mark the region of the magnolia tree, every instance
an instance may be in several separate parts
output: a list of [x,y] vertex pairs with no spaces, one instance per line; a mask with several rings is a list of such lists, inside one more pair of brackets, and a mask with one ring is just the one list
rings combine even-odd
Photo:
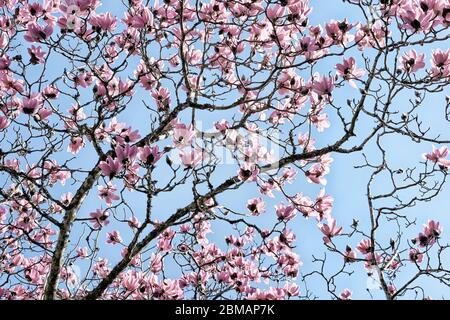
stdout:
[[[106,1],[102,6],[99,0],[0,0],[0,241],[0,299],[311,299],[315,298],[350,299],[355,290],[362,290],[361,299],[372,296],[365,279],[370,279],[382,298],[429,298],[428,288],[446,294],[450,281],[448,237],[431,209],[417,217],[409,213],[424,202],[426,210],[443,193],[450,163],[448,155],[450,104],[445,94],[450,81],[450,2],[446,0],[362,0],[342,1],[276,0],[140,0]],[[333,173],[333,159],[359,159],[346,174],[347,179],[329,181],[344,190],[351,180],[364,179],[363,205],[354,210],[336,211],[340,199],[324,188]],[[341,5],[350,16],[313,22],[313,6],[316,20],[321,18],[320,6]],[[413,152],[402,167],[394,161],[403,157],[402,144],[424,145],[425,154]],[[321,235],[312,243],[305,234]]]

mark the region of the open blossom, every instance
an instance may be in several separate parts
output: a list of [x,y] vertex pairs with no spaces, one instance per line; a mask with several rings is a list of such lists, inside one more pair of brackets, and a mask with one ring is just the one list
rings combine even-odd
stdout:
[[117,157],[117,160],[123,165],[132,164],[135,160],[138,154],[138,148],[135,146],[131,146],[127,144],[123,146],[118,146],[115,148],[115,152]]
[[180,124],[176,124],[173,130],[173,139],[174,145],[178,148],[187,147],[185,146],[190,146],[193,140],[196,135],[196,132],[192,124],[188,125],[183,124],[179,123]]
[[113,201],[118,200],[121,198],[117,195],[114,193],[118,190],[117,189],[112,182],[107,182],[109,183],[105,186],[98,186],[98,191],[99,191],[98,195],[99,199],[104,200],[108,206],[111,206]]
[[332,77],[328,77],[324,75],[321,78],[317,75],[315,80],[313,81],[312,88],[315,93],[320,97],[322,97],[325,99],[330,99],[334,88],[334,78]]
[[364,239],[363,238],[357,247],[357,250],[363,254],[367,254],[372,252],[372,243],[370,239]]
[[111,12],[106,12],[108,13],[103,13],[96,15],[95,15],[89,19],[89,23],[94,27],[96,28],[96,31],[101,31],[99,30],[113,32],[117,25],[117,18],[112,16]]
[[107,233],[107,240],[106,242],[113,245],[118,244],[122,242],[122,239],[119,232],[115,230],[114,231]]
[[109,224],[108,216],[109,218],[109,213],[110,212],[99,209],[98,209],[94,212],[92,212],[90,213],[91,221],[94,225],[94,228],[98,229],[99,228],[103,228],[101,227],[105,226]]
[[187,167],[193,168],[200,164],[203,158],[203,152],[200,150],[194,148],[192,149],[187,150],[189,151],[183,150],[182,149],[179,153],[180,158],[183,165]]
[[423,255],[418,249],[412,248],[409,252],[409,260],[412,262],[417,263],[421,263],[423,260]]
[[342,77],[346,80],[357,79],[361,78],[364,74],[364,70],[360,69],[357,68],[355,60],[353,57],[346,59],[343,60],[343,63],[340,63],[336,65],[337,74]]
[[440,223],[433,220],[428,220],[428,223],[423,225],[423,231],[419,233],[419,236],[414,241],[418,242],[419,246],[424,247],[428,246],[433,245],[440,236],[442,232],[442,228],[440,225]]
[[31,115],[35,114],[37,111],[42,105],[42,99],[39,93],[32,93],[29,98],[24,98],[22,102],[22,111],[24,114]]
[[146,146],[142,148],[139,148],[139,157],[142,162],[147,165],[153,165],[163,156],[163,152],[159,152],[159,145],[158,147],[157,145],[152,147]]
[[329,243],[331,242],[331,238],[342,233],[342,227],[337,227],[336,225],[336,221],[334,218],[330,218],[329,220],[328,218],[328,224],[320,224],[318,225],[320,229],[324,235],[323,240],[325,244]]
[[247,201],[247,208],[250,212],[250,214],[254,216],[258,216],[262,213],[265,212],[265,204],[262,198],[255,198]]
[[27,26],[27,31],[24,37],[25,40],[31,42],[39,42],[48,39],[51,35],[53,31],[53,27],[49,25],[43,27],[34,22],[30,22]]
[[110,156],[108,156],[106,160],[107,161],[101,161],[99,165],[99,166],[102,171],[102,175],[105,176],[109,177],[111,179],[121,171],[123,167],[121,162],[118,158],[114,159]]
[[292,205],[286,206],[282,203],[276,206],[275,205],[276,213],[276,214],[279,220],[289,221],[290,220],[295,217],[297,211],[294,205]]
[[260,171],[260,169],[254,164],[247,162],[243,164],[238,172],[239,179],[243,181],[248,181],[248,182],[257,180],[257,176]]
[[427,32],[431,29],[433,22],[433,18],[434,14],[432,11],[424,12],[418,7],[414,8],[411,6],[405,6],[405,8],[400,11],[400,18],[404,21],[403,28],[411,31],[415,33],[420,32]]
[[432,67],[430,71],[432,77],[438,78],[442,78],[449,77],[450,75],[450,48],[445,51],[444,51],[440,49],[436,49],[432,51],[432,56],[431,63]]
[[72,137],[68,146],[67,151],[73,153],[73,154],[77,154],[81,149],[84,145],[83,138],[78,136],[76,137]]
[[450,159],[446,159],[449,153],[448,147],[444,146],[438,149],[433,145],[432,148],[432,152],[423,154],[424,159],[426,159],[438,164],[439,165],[444,166],[442,167],[450,168]]
[[424,58],[425,60],[425,55],[423,54],[418,55],[416,51],[415,50],[411,50],[410,52],[404,54],[400,59],[400,69],[408,73],[413,73],[425,67]]
[[42,51],[42,49],[40,46],[36,47],[33,44],[29,49],[28,47],[28,52],[30,56],[30,63],[35,64],[41,64],[45,62],[44,57],[46,56],[46,52]]
[[157,90],[153,90],[151,95],[155,101],[157,105],[159,111],[163,110],[167,110],[169,107],[171,102],[170,97],[170,93],[168,89],[166,88],[160,88]]

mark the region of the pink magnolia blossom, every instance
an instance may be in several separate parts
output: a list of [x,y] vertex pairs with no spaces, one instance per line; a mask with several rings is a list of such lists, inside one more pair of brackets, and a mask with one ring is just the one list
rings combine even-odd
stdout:
[[108,216],[109,218],[109,213],[108,211],[104,211],[100,209],[98,209],[94,212],[92,212],[90,213],[91,221],[94,225],[94,228],[98,229],[99,228],[103,228],[101,227],[105,226],[109,224]]
[[433,145],[432,148],[432,152],[423,154],[424,159],[426,159],[438,164],[444,167],[450,168],[450,159],[446,159],[449,153],[448,148],[444,146],[438,149]]
[[30,62],[33,64],[42,64],[45,62],[44,57],[46,56],[46,52],[42,51],[42,49],[40,46],[36,47],[33,44],[29,49],[28,47],[28,52],[30,56]]
[[201,150],[195,149],[190,149],[187,151],[182,149],[179,153],[180,158],[183,165],[189,168],[194,168],[199,165],[202,161],[204,157],[203,153]]
[[81,137],[72,137],[68,146],[67,151],[73,153],[73,154],[77,154],[83,147],[84,145],[83,138]]
[[247,208],[252,216],[258,216],[262,213],[265,212],[265,204],[262,198],[255,198],[247,201]]
[[400,69],[408,73],[413,73],[425,67],[425,65],[424,61],[425,55],[423,54],[418,55],[416,51],[415,50],[411,50],[410,52],[404,54],[400,59]]
[[163,156],[163,152],[159,152],[159,146],[155,146],[151,147],[147,146],[144,147],[139,149],[139,157],[141,161],[147,165],[153,165]]
[[116,158],[114,159],[110,156],[108,156],[106,160],[107,161],[102,161],[99,166],[102,172],[102,175],[105,176],[109,177],[111,179],[121,171],[123,167],[121,162],[120,160]]
[[114,193],[118,190],[117,189],[111,181],[105,186],[98,186],[98,191],[99,191],[98,195],[99,199],[104,200],[108,206],[111,206],[113,201],[118,200],[121,198],[117,195]]
[[342,227],[336,227],[336,220],[332,218],[331,218],[329,219],[328,220],[328,224],[320,224],[318,225],[320,229],[325,236],[323,238],[324,243],[326,243],[326,244],[331,242],[331,238],[338,235],[342,233]]
[[122,239],[119,232],[115,230],[114,231],[107,233],[107,243],[115,245],[116,244],[120,244],[122,241]]
[[254,164],[247,162],[243,164],[238,172],[238,175],[240,180],[249,182],[258,180],[257,179],[257,177],[260,171],[260,169]]
[[53,32],[53,27],[49,25],[43,27],[34,22],[30,22],[27,26],[27,31],[25,35],[24,34],[24,39],[29,42],[38,42],[43,41],[49,38]]

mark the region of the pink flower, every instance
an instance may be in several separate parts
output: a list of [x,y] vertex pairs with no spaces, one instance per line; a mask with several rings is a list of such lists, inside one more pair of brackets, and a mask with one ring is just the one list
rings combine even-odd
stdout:
[[100,32],[101,30],[106,31],[113,32],[117,25],[117,18],[112,16],[113,15],[109,12],[105,13],[102,13],[98,15],[95,15],[89,19],[89,23],[94,27],[97,32]]
[[78,257],[82,258],[86,258],[88,256],[88,252],[86,247],[82,247],[84,248],[78,248],[76,251]]
[[122,170],[122,166],[121,161],[118,160],[120,159],[114,159],[110,156],[108,156],[106,160],[107,161],[101,161],[99,165],[100,168],[102,172],[102,175],[105,176],[109,177],[111,179],[118,173]]
[[349,289],[345,288],[347,289],[344,289],[342,293],[340,295],[340,299],[343,300],[351,300],[352,293]]
[[4,55],[5,56],[0,57],[0,71],[1,71],[9,69],[10,63],[11,65],[11,60],[8,56]]
[[195,149],[190,149],[189,151],[181,150],[179,153],[179,155],[183,165],[189,168],[193,168],[195,167],[202,161],[203,157],[203,153],[201,150]]
[[155,145],[157,146],[152,147],[146,146],[142,148],[139,148],[139,155],[140,159],[145,165],[149,166],[153,165],[162,157],[163,153],[164,152],[159,152],[159,146]]
[[247,208],[252,216],[258,216],[262,213],[265,212],[265,205],[264,201],[260,198],[255,198],[247,201]]
[[115,152],[117,157],[117,159],[122,165],[131,164],[134,162],[137,156],[138,152],[138,148],[135,146],[131,146],[128,144],[124,145],[126,146],[118,146],[115,148]]
[[416,51],[415,50],[411,50],[410,52],[404,54],[400,59],[400,69],[408,73],[413,73],[425,67],[424,59],[426,55],[422,54],[418,56]]
[[170,93],[168,89],[164,88],[160,88],[157,90],[153,90],[152,94],[151,95],[154,99],[157,105],[159,111],[166,110],[169,108],[171,102],[170,97]]
[[10,122],[7,117],[1,116],[0,117],[0,130],[3,130],[7,128],[10,124]]
[[48,99],[56,99],[59,95],[59,90],[54,86],[49,86],[45,88],[43,92],[43,96],[47,98]]
[[290,220],[295,217],[296,213],[296,209],[295,206],[292,205],[286,206],[282,203],[281,203],[277,206],[275,206],[276,210],[276,214],[279,220],[289,221]]
[[355,58],[351,57],[347,59],[344,59],[342,64],[336,64],[337,74],[342,77],[346,80],[354,79],[358,79],[362,77],[365,73],[363,69],[359,69],[356,67]]
[[44,58],[46,54],[46,52],[42,51],[42,49],[40,46],[36,47],[33,44],[29,49],[28,47],[28,52],[30,56],[30,63],[33,64],[37,64],[41,63],[42,65],[45,61]]
[[419,246],[424,247],[431,245],[433,245],[440,236],[442,232],[442,228],[440,225],[440,223],[433,220],[428,220],[428,223],[423,225],[423,230],[415,240],[415,242],[419,241]]
[[334,87],[334,78],[332,77],[326,77],[325,75],[320,78],[319,77],[315,79],[314,80],[312,86],[313,91],[320,97],[322,97],[328,101],[331,97]]
[[315,164],[308,170],[305,173],[308,182],[318,184],[326,185],[327,181],[324,176],[329,173],[329,168],[320,164]]
[[372,247],[372,243],[370,239],[363,239],[359,244],[356,249],[363,254],[367,254],[371,253]]
[[122,285],[128,292],[132,292],[138,289],[139,285],[139,281],[140,282],[135,273],[135,272],[130,271],[128,272],[122,276]]
[[354,252],[350,246],[346,246],[346,249],[344,253],[344,258],[345,262],[346,262],[350,263],[355,262],[356,258],[356,252]]
[[327,34],[332,40],[334,44],[342,44],[344,45],[349,42],[353,40],[354,37],[349,34],[348,31],[350,31],[353,27],[353,25],[347,22],[346,18],[345,20],[341,21],[338,21],[332,20],[328,23],[327,23],[325,27]]
[[260,170],[256,165],[251,163],[245,162],[240,168],[238,172],[239,179],[242,181],[249,181],[247,182],[255,181],[257,180],[257,176],[260,171]]
[[111,181],[109,182],[108,182],[107,186],[98,186],[99,193],[98,195],[99,199],[104,200],[108,206],[112,206],[112,201],[118,200],[121,198],[114,193],[118,190],[117,189]]
[[448,156],[449,152],[448,148],[444,146],[438,149],[437,150],[433,144],[432,148],[432,152],[424,154],[423,155],[424,159],[426,159],[438,164],[444,167],[450,168],[450,160],[445,158]]
[[81,149],[84,145],[83,138],[78,136],[79,137],[72,137],[68,146],[67,151],[73,153],[73,154],[77,154]]
[[42,100],[40,94],[34,93],[28,98],[24,98],[22,104],[22,111],[23,113],[28,115],[32,115],[36,112],[38,108],[42,106]]
[[92,212],[90,213],[91,221],[94,225],[94,228],[97,229],[101,228],[109,224],[108,217],[109,217],[109,213],[100,209],[98,209],[94,212]]
[[436,78],[440,78],[449,77],[450,75],[450,50],[449,48],[446,52],[440,49],[435,49],[432,53],[432,57],[431,61],[432,67],[430,71],[431,75]]
[[53,27],[49,25],[42,27],[36,23],[34,22],[30,22],[27,26],[27,31],[25,35],[24,34],[24,39],[29,42],[38,42],[44,40],[45,40],[50,37],[53,31]]
[[331,238],[342,233],[342,227],[336,227],[336,220],[332,218],[329,218],[328,221],[329,224],[319,224],[320,229],[325,236],[323,238],[324,243],[327,244],[331,242]]
[[185,146],[190,146],[193,140],[196,135],[196,132],[192,124],[191,124],[187,126],[184,124],[179,123],[175,125],[173,132],[173,139],[174,145],[178,148],[187,147]]
[[409,260],[412,262],[417,263],[421,263],[423,260],[423,254],[417,249],[412,248],[409,252]]
[[414,6],[406,6],[405,9],[401,10],[400,15],[401,19],[404,21],[403,28],[413,31],[414,33],[419,32],[427,32],[431,29],[433,22],[433,18],[434,14],[432,11],[424,12],[418,6],[412,7]]
[[122,241],[122,239],[119,232],[115,230],[114,231],[107,233],[107,243],[115,245],[116,244],[120,244]]

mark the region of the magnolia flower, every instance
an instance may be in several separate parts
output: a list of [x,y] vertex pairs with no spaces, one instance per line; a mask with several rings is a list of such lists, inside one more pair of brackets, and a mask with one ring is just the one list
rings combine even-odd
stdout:
[[118,190],[117,189],[111,181],[105,186],[98,186],[99,193],[98,194],[99,199],[104,200],[108,206],[112,206],[112,201],[119,200],[120,198],[119,196],[114,193]]
[[328,218],[328,224],[318,224],[319,227],[322,232],[325,236],[323,238],[324,243],[327,244],[331,242],[331,238],[342,233],[342,227],[336,227],[336,220],[332,218]]
[[36,47],[33,44],[29,49],[28,47],[28,52],[30,56],[30,63],[35,64],[39,64],[39,63],[43,64],[45,62],[44,58],[46,54],[46,52],[42,51],[42,49],[40,46]]
[[122,241],[122,239],[119,232],[115,230],[114,231],[107,233],[107,243],[115,245],[116,244],[120,244]]
[[425,67],[425,65],[424,61],[425,55],[423,54],[417,55],[417,52],[414,50],[409,51],[411,52],[406,53],[401,57],[400,58],[400,69],[408,73],[413,73]]
[[107,161],[101,161],[99,165],[100,168],[102,172],[102,175],[105,176],[109,177],[111,179],[118,173],[122,170],[122,166],[121,161],[120,162],[118,158],[114,159],[110,156],[108,156],[106,160]]
[[294,205],[285,206],[283,203],[278,204],[280,205],[275,206],[276,210],[276,214],[279,220],[289,221],[290,220],[295,217],[297,211]]
[[349,289],[345,288],[347,289],[344,289],[342,293],[340,294],[339,298],[342,300],[351,300],[352,293]]
[[139,157],[142,162],[148,166],[153,165],[162,157],[163,153],[164,152],[159,152],[159,146],[155,145],[157,146],[152,147],[146,146],[142,148],[139,148]]
[[97,229],[101,228],[109,224],[108,217],[109,217],[109,213],[108,211],[104,211],[100,209],[98,209],[94,212],[92,212],[90,213],[91,221],[94,225],[94,228]]
[[73,154],[77,154],[81,149],[84,145],[83,138],[78,136],[76,137],[72,137],[68,146],[67,151],[73,153]]
[[255,198],[247,201],[247,208],[252,216],[258,216],[262,213],[265,212],[265,205],[264,201],[260,198]]
[[40,94],[36,93],[32,93],[29,98],[24,98],[22,104],[22,111],[24,114],[31,115],[35,114],[38,109],[42,106],[42,100]]
[[190,149],[189,151],[181,150],[179,153],[180,158],[184,166],[188,167],[189,168],[193,168],[195,167],[202,161],[203,157],[203,153],[201,150],[195,149]]
[[43,27],[34,22],[30,22],[27,26],[27,30],[24,36],[24,39],[29,42],[39,42],[45,40],[50,37],[53,31],[53,27],[50,25]]
[[449,153],[448,147],[444,146],[438,149],[433,145],[432,148],[432,152],[423,154],[423,158],[427,160],[429,160],[442,166],[448,168],[450,168],[450,159],[446,159]]
[[260,169],[254,164],[252,164],[247,162],[243,164],[238,172],[239,179],[243,181],[249,181],[247,182],[255,181],[257,180],[257,176],[260,171]]

